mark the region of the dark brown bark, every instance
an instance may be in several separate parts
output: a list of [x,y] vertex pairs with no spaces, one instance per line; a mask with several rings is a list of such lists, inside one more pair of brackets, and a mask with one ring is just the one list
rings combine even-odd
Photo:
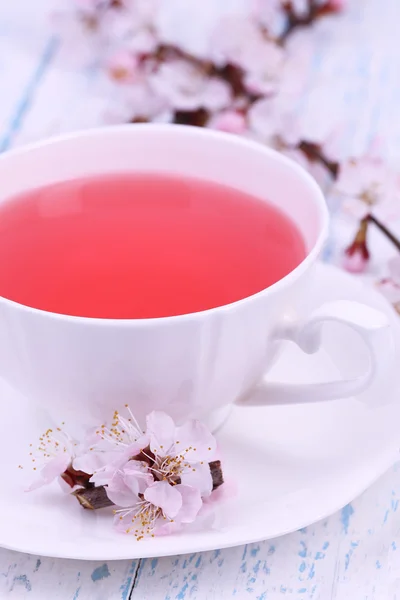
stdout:
[[223,484],[224,483],[223,474],[221,466],[221,461],[217,460],[218,461],[213,461],[209,463],[209,465],[212,477],[213,485],[213,491]]
[[109,507],[114,505],[112,501],[108,498],[105,486],[98,486],[100,487],[84,488],[80,489],[73,492],[72,494],[76,497],[83,508],[93,510]]

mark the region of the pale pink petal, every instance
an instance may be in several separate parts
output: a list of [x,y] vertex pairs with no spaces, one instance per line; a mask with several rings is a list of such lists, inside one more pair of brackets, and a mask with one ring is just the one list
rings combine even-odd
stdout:
[[209,128],[227,132],[229,133],[242,134],[246,129],[247,125],[245,116],[241,113],[234,110],[226,110],[214,116],[207,125]]
[[388,264],[391,277],[396,284],[400,287],[400,257],[396,256],[391,259],[390,259]]
[[148,435],[144,434],[137,440],[125,448],[122,454],[126,457],[127,460],[131,459],[138,455],[145,447],[149,445],[150,440]]
[[219,110],[227,106],[231,100],[230,89],[227,83],[216,78],[211,78],[200,69],[184,59],[174,59],[162,63],[157,72],[150,76],[148,80],[150,86],[155,93],[172,107],[176,110],[191,111],[201,108],[207,108],[211,110]]
[[46,482],[49,483],[64,472],[67,469],[71,462],[71,456],[68,455],[68,453],[63,453],[62,455],[55,458],[48,462],[42,469],[40,473]]
[[205,425],[201,422],[197,420],[191,420],[176,429],[176,440],[180,443],[175,445],[175,450],[177,455],[184,454],[186,460],[190,462],[199,462],[204,461],[208,462],[214,459],[217,446],[216,439]]
[[63,454],[52,459],[42,468],[39,474],[39,479],[31,484],[26,491],[32,491],[39,488],[43,486],[51,483],[58,477],[67,469],[71,462],[71,456],[67,453],[63,453]]
[[171,485],[165,481],[158,481],[147,488],[144,494],[144,498],[149,502],[161,509],[166,517],[172,519],[178,514],[182,506],[182,498],[180,493]]
[[299,142],[301,138],[301,131],[300,126],[295,114],[288,111],[281,105],[279,94],[270,98],[261,99],[254,103],[250,109],[248,115],[250,129],[262,140],[268,142],[277,138],[287,146],[296,146]]
[[245,75],[244,82],[247,92],[253,95],[258,95],[271,96],[276,90],[277,86],[277,82],[273,79],[268,77],[261,73],[252,72]]
[[179,522],[167,522],[163,519],[159,519],[154,529],[154,534],[158,536],[171,535],[178,532],[182,529],[182,524]]
[[387,279],[383,279],[377,283],[377,289],[381,292],[388,302],[392,304],[396,304],[400,302],[400,284],[396,282],[389,278],[385,278]]
[[126,485],[124,475],[122,472],[116,472],[113,477],[109,482],[106,488],[107,495],[112,502],[118,506],[123,507],[129,507],[135,505],[139,500],[138,496],[139,490],[139,482],[130,477],[130,486]]
[[221,65],[230,63],[239,66],[247,73],[260,74],[260,79],[271,80],[277,78],[281,69],[284,55],[282,48],[264,36],[262,28],[253,18],[247,18],[242,15],[230,14],[219,20],[211,38],[211,55],[215,63]]
[[177,516],[177,520],[182,523],[190,523],[194,521],[202,505],[202,501],[201,496],[199,490],[193,487],[186,485],[178,484],[175,489],[181,494],[182,500],[182,506]]
[[115,513],[113,521],[113,526],[116,531],[123,533],[129,534],[131,532],[132,524],[132,514],[130,513],[122,515],[118,513]]
[[336,190],[344,194],[351,196],[356,196],[366,188],[369,186],[370,181],[371,165],[360,163],[352,160],[342,163],[341,163],[337,179],[335,185]]
[[256,134],[265,139],[273,137],[279,132],[279,127],[281,118],[278,104],[274,99],[264,98],[255,102],[250,109],[248,114],[249,124],[252,131]]
[[154,479],[152,475],[149,471],[147,463],[140,461],[130,460],[123,469],[123,479],[128,488],[129,488],[135,493],[144,493],[147,487],[153,483]]
[[171,417],[165,413],[160,411],[154,411],[146,417],[147,428],[146,432],[150,440],[150,447],[153,452],[160,455],[166,456],[173,446],[176,439],[175,429],[175,425]]
[[204,89],[198,100],[200,107],[214,111],[220,110],[226,107],[230,104],[232,99],[230,86],[226,82],[216,78],[211,78],[204,83]]
[[343,210],[360,221],[366,217],[369,214],[371,207],[361,200],[355,197],[347,199],[343,202],[342,206]]
[[93,474],[100,469],[101,469],[115,460],[116,456],[116,452],[101,452],[89,451],[87,453],[77,457],[73,460],[73,466],[75,470],[83,471],[84,473]]
[[282,73],[284,54],[282,48],[274,43],[266,41],[262,41],[258,46],[253,48],[254,56],[250,58],[244,81],[246,87],[250,93],[257,94],[270,95],[278,89],[278,85],[280,81]]
[[99,427],[91,427],[86,430],[83,440],[80,445],[80,450],[83,452],[89,451],[91,447],[100,442],[102,438],[99,434]]
[[193,466],[187,467],[181,475],[181,481],[184,485],[193,487],[198,490],[201,496],[209,496],[212,491],[212,477],[208,463],[201,464],[199,463],[193,463]]
[[90,479],[90,482],[95,483],[95,486],[108,485],[113,478],[116,472],[121,470],[125,465],[129,459],[123,454],[117,454],[113,461],[107,464],[102,468],[98,470],[94,473]]

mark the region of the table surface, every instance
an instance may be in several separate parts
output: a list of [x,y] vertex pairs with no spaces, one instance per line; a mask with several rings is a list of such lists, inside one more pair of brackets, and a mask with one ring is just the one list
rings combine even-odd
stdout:
[[[400,600],[400,520],[397,513],[400,500],[400,467],[396,465],[359,498],[328,519],[294,533],[272,541],[224,550],[174,557],[104,563],[41,558],[0,549],[0,598],[95,600],[154,600],[224,599],[232,598],[262,600],[294,599],[301,600]],[[350,6],[348,12],[321,35],[314,36],[315,51],[310,66],[309,91],[301,110],[312,132],[316,119],[328,115],[346,116],[344,142],[349,155],[365,151],[374,136],[380,136],[387,159],[396,163],[400,157],[400,121],[397,116],[400,99],[400,46],[398,40],[398,24],[400,20],[400,3],[395,0],[349,0]],[[14,0],[0,5],[0,151],[55,133],[96,125],[108,99],[104,97],[92,71],[79,69],[64,60],[69,51],[48,23],[48,12],[56,0]],[[341,238],[347,235],[347,224],[334,213],[331,240],[325,259],[334,261],[338,254]],[[381,253],[373,268],[382,268],[390,248],[381,242]],[[227,8],[236,0],[226,0]]]

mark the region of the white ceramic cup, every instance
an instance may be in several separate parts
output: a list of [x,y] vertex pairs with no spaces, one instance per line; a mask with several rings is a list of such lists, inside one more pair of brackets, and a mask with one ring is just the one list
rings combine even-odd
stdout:
[[[393,342],[386,318],[382,313],[358,303],[342,301],[323,306],[305,321],[297,322],[296,315],[310,296],[315,265],[327,235],[328,213],[322,193],[312,178],[298,166],[283,156],[259,144],[231,135],[189,127],[165,125],[131,125],[81,132],[8,152],[0,157],[0,202],[25,190],[80,176],[131,171],[154,171],[188,175],[231,186],[277,205],[295,221],[305,240],[308,255],[293,271],[269,288],[238,302],[197,313],[163,318],[122,320],[76,317],[40,311],[0,297],[0,375],[37,405],[45,408],[52,419],[89,425],[103,421],[126,402],[140,418],[153,409],[165,410],[179,420],[194,417],[210,419],[212,428],[218,426],[232,403],[267,404],[279,402],[315,402],[354,395],[362,391],[377,377],[382,376],[393,355]],[[310,385],[269,384],[265,376],[278,352],[280,339],[291,339],[309,354],[319,348],[321,327],[326,320],[344,323],[359,332],[370,351],[370,365],[366,372],[354,380]]]

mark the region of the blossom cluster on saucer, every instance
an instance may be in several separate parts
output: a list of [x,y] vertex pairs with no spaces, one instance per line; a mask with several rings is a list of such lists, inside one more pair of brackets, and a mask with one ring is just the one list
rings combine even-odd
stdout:
[[110,425],[103,424],[90,430],[81,442],[74,440],[60,428],[48,429],[40,438],[38,447],[30,452],[33,469],[39,475],[26,491],[32,491],[58,479],[64,490],[74,494],[85,508],[95,509],[113,506],[114,514],[114,526],[121,532],[130,533],[138,540],[148,536],[170,533],[196,520],[200,513],[204,502],[223,481],[220,462],[216,460],[217,444],[215,438],[203,423],[197,420],[191,420],[177,427],[169,415],[160,411],[153,411],[147,417],[144,431],[139,425],[127,404],[123,415],[115,411]]

